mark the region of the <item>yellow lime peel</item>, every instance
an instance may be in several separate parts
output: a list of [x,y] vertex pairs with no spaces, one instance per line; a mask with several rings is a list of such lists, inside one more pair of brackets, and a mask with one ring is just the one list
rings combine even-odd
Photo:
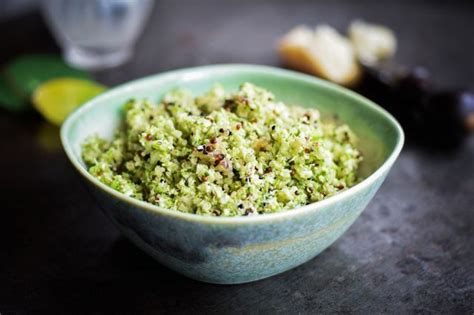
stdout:
[[32,95],[32,102],[34,106],[42,115],[45,119],[55,125],[60,126],[62,123],[71,112],[92,98],[106,90],[106,87],[90,80],[65,77],[50,80],[39,86]]

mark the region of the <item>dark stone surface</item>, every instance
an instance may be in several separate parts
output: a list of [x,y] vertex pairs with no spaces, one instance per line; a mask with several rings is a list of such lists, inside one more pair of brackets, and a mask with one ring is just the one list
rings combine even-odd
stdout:
[[[455,153],[432,153],[413,145],[407,145],[382,188],[359,219],[341,239],[315,259],[296,269],[263,281],[238,286],[221,286],[198,283],[176,274],[161,266],[125,240],[103,215],[86,191],[58,145],[57,130],[47,127],[35,113],[15,116],[0,111],[1,174],[0,179],[0,314],[39,312],[54,313],[223,313],[313,313],[317,312],[384,313],[474,313],[474,138]],[[343,29],[352,18],[360,17],[387,24],[396,30],[400,41],[398,61],[407,65],[423,64],[430,68],[438,84],[474,86],[474,42],[472,37],[474,10],[473,2],[423,1],[254,1],[169,1],[158,1],[150,23],[138,44],[136,57],[125,66],[97,74],[102,82],[112,85],[145,75],[181,67],[214,63],[240,62],[279,65],[274,46],[276,38],[295,24],[325,22]],[[36,14],[0,24],[2,42],[1,61],[21,52],[54,50],[55,46]]]

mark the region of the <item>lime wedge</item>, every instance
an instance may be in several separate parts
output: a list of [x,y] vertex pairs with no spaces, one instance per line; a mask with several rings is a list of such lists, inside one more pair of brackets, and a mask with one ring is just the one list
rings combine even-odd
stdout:
[[48,54],[29,54],[18,57],[6,65],[5,74],[9,84],[21,95],[26,99],[29,99],[32,94],[40,84],[52,79],[59,77],[72,77],[84,79],[90,79],[90,76],[86,72],[70,67],[62,60],[60,56]]
[[102,92],[107,88],[92,81],[74,78],[58,78],[46,82],[38,87],[33,94],[32,98],[32,102],[34,106],[43,116],[48,121],[59,126],[73,110],[79,107],[85,102]]

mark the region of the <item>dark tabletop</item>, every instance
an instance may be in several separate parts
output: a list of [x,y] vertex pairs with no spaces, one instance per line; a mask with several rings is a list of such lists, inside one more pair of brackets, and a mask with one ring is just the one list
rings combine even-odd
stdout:
[[[58,143],[57,130],[45,124],[37,114],[12,115],[2,111],[0,115],[0,314],[33,312],[64,313],[114,312],[119,313],[308,313],[322,312],[385,313],[474,313],[474,137],[458,150],[448,153],[426,151],[419,146],[408,144],[375,198],[347,233],[315,259],[295,269],[269,279],[244,285],[222,286],[199,283],[172,272],[150,258],[122,237],[85,190]],[[314,24],[326,22],[343,30],[351,19],[359,17],[386,24],[395,30],[399,39],[398,62],[408,65],[425,65],[432,71],[435,81],[441,85],[460,85],[474,88],[474,2],[444,1],[243,1],[176,1],[157,1],[150,22],[137,45],[135,58],[124,66],[96,74],[98,80],[110,86],[146,75],[182,67],[229,62],[279,65],[274,47],[277,37],[293,26],[302,23]],[[1,63],[22,52],[58,50],[38,15],[35,11],[0,22]]]

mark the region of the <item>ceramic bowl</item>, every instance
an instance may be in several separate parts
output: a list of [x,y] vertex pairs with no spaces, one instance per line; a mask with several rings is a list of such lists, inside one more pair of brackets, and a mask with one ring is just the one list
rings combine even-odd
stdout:
[[[61,128],[61,140],[66,153],[72,164],[82,176],[101,207],[122,233],[140,248],[162,264],[177,272],[194,279],[210,283],[229,284],[249,282],[275,275],[307,262],[329,246],[344,233],[370,201],[384,180],[402,148],[404,139],[403,131],[395,119],[384,110],[370,101],[346,89],[304,74],[270,67],[250,65],[215,65],[179,70],[151,76],[118,86],[95,98],[71,114]],[[268,89],[281,100],[289,104],[319,108],[323,118],[337,118],[350,125],[360,139],[359,147],[365,158],[359,174],[365,179],[351,188],[327,199],[295,209],[283,212],[256,216],[231,218],[199,216],[161,208],[126,196],[103,184],[89,174],[81,158],[81,144],[87,136],[97,134],[110,139],[122,120],[122,106],[128,99],[146,97],[157,101],[169,90],[175,88],[186,88],[197,94],[208,91],[217,81],[229,90],[235,89],[242,83],[248,81]]]

